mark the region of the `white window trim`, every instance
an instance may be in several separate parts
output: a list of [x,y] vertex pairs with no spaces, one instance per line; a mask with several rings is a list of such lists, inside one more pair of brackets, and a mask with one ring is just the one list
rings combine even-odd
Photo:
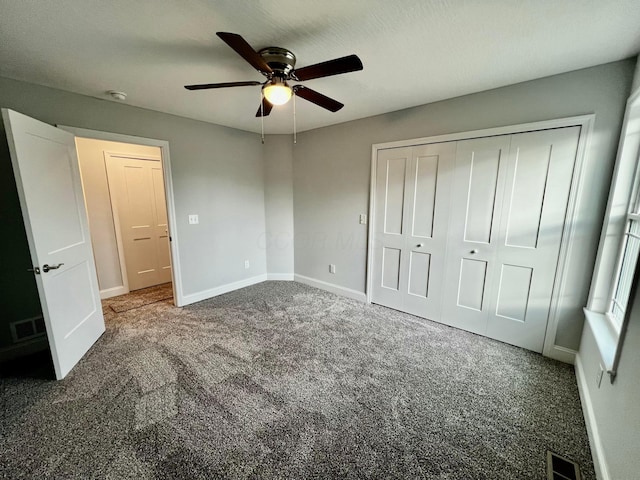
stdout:
[[640,88],[628,98],[621,134],[615,168],[602,232],[588,302],[584,312],[593,334],[600,353],[603,366],[613,381],[615,377],[629,319],[629,314],[639,278],[637,266],[626,311],[621,326],[616,324],[607,313],[610,307],[619,270],[628,220],[637,216],[630,213],[634,209],[640,190]]

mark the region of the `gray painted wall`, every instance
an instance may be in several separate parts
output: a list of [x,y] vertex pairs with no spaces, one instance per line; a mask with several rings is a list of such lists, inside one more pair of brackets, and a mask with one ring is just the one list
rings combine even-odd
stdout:
[[603,450],[602,452],[609,471],[609,479],[638,479],[640,443],[640,381],[638,377],[638,369],[640,365],[640,295],[636,291],[625,341],[622,352],[615,382],[611,384],[606,373],[599,389],[596,383],[596,376],[600,367],[600,355],[590,326],[586,323],[582,336],[579,355],[588,390],[581,392],[583,397],[586,395],[590,400],[593,411],[598,434]]
[[[166,140],[170,142],[170,149],[184,295],[192,294],[266,273],[266,251],[258,245],[265,232],[263,149],[259,135],[188,119],[7,79],[0,77],[0,106],[15,110],[45,122]],[[0,347],[8,341],[8,322],[37,315],[40,309],[34,279],[25,269],[31,264],[13,177],[3,125],[0,131],[0,177],[1,223],[0,248],[3,253],[3,267],[0,271],[1,310],[0,331]],[[188,225],[188,214],[199,214],[200,225]],[[244,259],[250,260],[251,269],[244,269]]]
[[294,232],[293,215],[293,140],[291,135],[271,135],[266,138],[266,145],[264,161],[265,169],[265,212],[267,231],[261,246],[267,250],[267,271],[271,274],[287,274],[292,276],[294,271],[294,259],[293,238]]
[[[640,291],[632,292],[630,319],[619,363],[617,377],[612,385],[605,374],[599,389],[596,382],[596,375],[601,369],[601,358],[591,326],[586,322],[582,335],[579,352],[579,361],[586,384],[581,392],[583,400],[590,404],[604,459],[611,479],[629,479],[638,477],[638,453],[640,449],[640,384],[638,378],[638,367],[640,363]],[[637,63],[632,92],[640,92],[640,62]]]
[[[556,340],[557,345],[577,350],[583,322],[582,308],[586,302],[610,181],[626,98],[629,92],[636,59],[623,61],[523,83],[378,116],[301,133],[294,149],[294,191],[295,273],[361,292],[365,292],[367,228],[358,223],[358,214],[368,212],[371,152],[371,144],[552,119],[591,113],[596,113],[595,129],[585,166],[586,170],[577,220],[579,226],[569,263],[568,291],[559,307],[560,322]],[[336,274],[329,274],[329,263],[336,264]]]
[[633,92],[637,91],[640,87],[640,55],[636,64],[636,65],[631,91]]

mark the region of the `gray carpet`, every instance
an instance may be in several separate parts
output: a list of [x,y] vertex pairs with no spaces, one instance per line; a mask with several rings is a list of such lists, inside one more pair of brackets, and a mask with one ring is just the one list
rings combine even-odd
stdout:
[[0,478],[110,478],[114,479],[313,478],[544,479],[547,448],[579,462],[586,480],[595,478],[572,367],[514,347],[376,306],[370,306],[292,282],[267,282],[177,310],[166,300],[117,314],[107,322],[107,332],[63,382],[3,374],[0,386]]

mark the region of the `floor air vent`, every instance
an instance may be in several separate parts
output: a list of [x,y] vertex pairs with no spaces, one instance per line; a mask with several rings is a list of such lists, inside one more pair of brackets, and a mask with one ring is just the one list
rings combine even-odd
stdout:
[[547,476],[548,480],[581,480],[580,470],[578,464],[568,459],[550,451],[547,451]]

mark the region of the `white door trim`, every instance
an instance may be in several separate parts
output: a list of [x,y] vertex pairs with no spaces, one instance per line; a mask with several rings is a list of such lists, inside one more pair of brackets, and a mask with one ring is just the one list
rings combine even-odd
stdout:
[[167,211],[169,232],[171,238],[170,247],[172,267],[172,277],[173,293],[175,305],[179,307],[186,304],[183,293],[179,255],[177,226],[171,166],[170,162],[169,141],[163,140],[153,139],[135,136],[94,130],[62,125],[57,125],[57,127],[72,133],[77,137],[88,138],[150,146],[155,146],[161,148],[163,174],[167,207]]
[[562,236],[557,269],[552,294],[551,303],[543,350],[543,355],[567,362],[566,355],[558,355],[558,349],[567,350],[555,345],[555,341],[558,325],[558,305],[566,286],[566,264],[571,252],[572,241],[575,234],[575,219],[578,208],[578,199],[583,186],[584,166],[592,135],[595,118],[595,114],[584,115],[529,123],[427,137],[373,144],[372,147],[370,189],[369,200],[369,213],[366,284],[366,294],[367,302],[371,303],[373,260],[373,248],[375,209],[376,163],[378,151],[386,149],[436,143],[448,142],[500,135],[507,135],[532,131],[577,126],[581,128],[573,176],[571,185],[565,222],[566,227]]

